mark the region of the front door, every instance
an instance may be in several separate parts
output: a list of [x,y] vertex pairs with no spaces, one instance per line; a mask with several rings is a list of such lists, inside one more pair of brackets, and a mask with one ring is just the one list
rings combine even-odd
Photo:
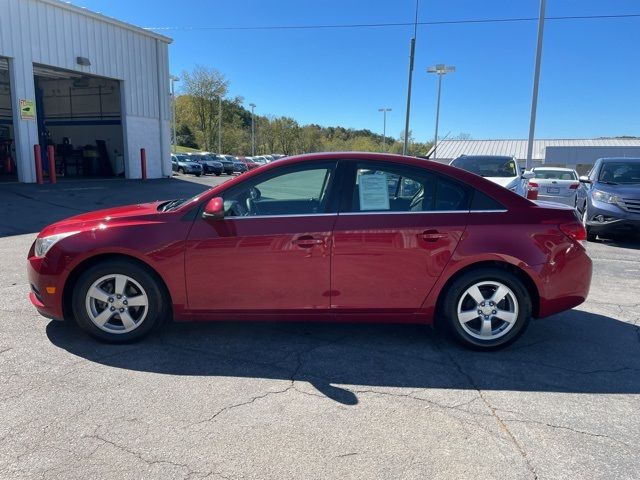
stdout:
[[188,238],[186,253],[186,278],[189,309],[193,311],[252,311],[258,314],[315,310],[319,311],[329,309],[331,233],[337,216],[328,203],[335,170],[335,162],[314,163],[274,169],[236,185],[222,194],[225,206],[225,219],[197,218]]
[[466,227],[469,208],[469,192],[467,188],[452,180],[422,169],[392,163],[363,161],[351,163],[350,173],[346,174],[342,207],[334,228],[334,244],[332,256],[332,307],[336,313],[363,313],[375,310],[379,313],[389,310],[411,313],[418,310],[451,257]]

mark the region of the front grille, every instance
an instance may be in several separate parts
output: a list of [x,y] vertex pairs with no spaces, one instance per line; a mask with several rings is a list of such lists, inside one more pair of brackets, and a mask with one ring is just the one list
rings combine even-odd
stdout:
[[631,213],[636,213],[640,214],[640,198],[636,199],[626,198],[618,198],[618,205],[625,210]]

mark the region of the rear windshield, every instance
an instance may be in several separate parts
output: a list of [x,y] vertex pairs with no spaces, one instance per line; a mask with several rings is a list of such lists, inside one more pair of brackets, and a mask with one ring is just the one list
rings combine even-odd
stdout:
[[516,163],[513,159],[496,157],[459,157],[452,162],[451,165],[484,177],[514,177],[518,175]]
[[542,179],[568,180],[577,180],[578,178],[575,172],[571,171],[558,170],[554,169],[534,169],[535,178]]
[[602,164],[599,176],[598,181],[605,182],[623,184],[640,184],[640,162],[627,162],[622,161],[618,162],[607,162]]

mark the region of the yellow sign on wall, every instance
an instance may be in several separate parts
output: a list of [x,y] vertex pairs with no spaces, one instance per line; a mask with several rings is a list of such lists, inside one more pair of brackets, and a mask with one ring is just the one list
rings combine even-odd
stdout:
[[19,101],[20,115],[22,120],[36,120],[36,114],[35,101],[27,99],[20,99]]

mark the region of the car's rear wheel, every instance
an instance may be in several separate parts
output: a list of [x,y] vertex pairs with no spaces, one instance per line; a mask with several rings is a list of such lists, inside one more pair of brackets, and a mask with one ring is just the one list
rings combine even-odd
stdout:
[[588,215],[587,209],[587,205],[585,203],[585,206],[583,210],[582,219],[583,224],[586,232],[587,237],[587,241],[588,241],[592,242],[596,240],[597,235],[591,232],[591,228],[587,225]]
[[517,276],[501,268],[480,268],[466,273],[455,279],[446,292],[441,305],[449,329],[457,341],[468,347],[476,349],[495,349],[504,347],[515,341],[525,330],[530,320],[532,308],[530,294]]
[[182,175],[185,173],[183,168],[179,167],[181,168],[178,168],[178,173]]
[[72,301],[73,315],[79,327],[99,340],[114,343],[125,343],[139,339],[161,324],[166,314],[167,308],[157,279],[148,269],[136,263],[124,260],[116,260],[97,264],[89,268],[80,275],[74,289]]

